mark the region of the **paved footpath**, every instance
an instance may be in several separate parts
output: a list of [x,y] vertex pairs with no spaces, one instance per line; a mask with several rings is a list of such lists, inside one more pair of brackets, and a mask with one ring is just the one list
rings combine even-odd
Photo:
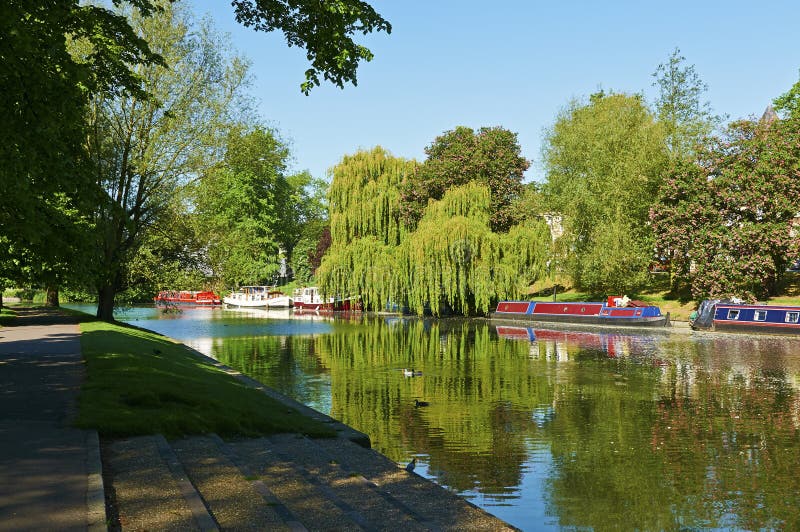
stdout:
[[77,408],[77,397],[84,375],[80,344],[80,332],[76,320],[46,309],[17,307],[18,317],[11,326],[0,327],[0,530],[85,530],[93,528],[105,529],[105,514],[101,496],[97,502],[97,488],[92,486],[100,481],[94,466],[98,446],[96,432],[79,430],[71,427]]

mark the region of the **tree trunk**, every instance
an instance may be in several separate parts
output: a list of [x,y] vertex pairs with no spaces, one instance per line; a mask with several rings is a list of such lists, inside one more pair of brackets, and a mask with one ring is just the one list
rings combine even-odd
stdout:
[[107,284],[98,289],[98,301],[97,318],[107,322],[114,322],[113,313],[115,302],[115,295],[116,291],[114,287],[109,284]]
[[58,288],[50,287],[52,286],[46,286],[46,295],[45,306],[50,307],[59,307],[59,292]]

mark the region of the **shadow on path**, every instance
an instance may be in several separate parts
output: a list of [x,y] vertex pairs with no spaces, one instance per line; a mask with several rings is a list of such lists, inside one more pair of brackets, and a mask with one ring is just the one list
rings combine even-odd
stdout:
[[72,427],[77,407],[77,396],[84,378],[84,370],[80,342],[79,319],[54,309],[41,307],[14,307],[16,318],[7,321],[0,331],[0,501],[0,530],[85,530],[90,523],[88,505],[87,432]]

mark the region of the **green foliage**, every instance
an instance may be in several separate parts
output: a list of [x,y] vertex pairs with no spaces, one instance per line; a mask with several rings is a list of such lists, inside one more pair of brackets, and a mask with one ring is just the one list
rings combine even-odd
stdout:
[[800,208],[800,120],[790,119],[761,123],[742,121],[732,124],[725,137],[717,139],[698,154],[698,161],[673,167],[662,187],[652,213],[657,248],[674,263],[673,275],[680,281],[689,285],[695,298],[736,296],[752,300],[773,295],[789,262],[800,254],[800,240],[792,229],[793,221]]
[[[85,274],[79,260],[87,255],[80,246],[89,239],[84,235],[85,217],[96,203],[96,191],[84,147],[86,133],[85,114],[89,97],[103,93],[127,91],[142,96],[135,68],[160,62],[160,58],[151,52],[146,42],[134,33],[123,18],[100,6],[69,0],[44,1],[36,0],[8,0],[0,9],[0,162],[0,275],[56,286],[70,273]],[[150,13],[154,8],[148,0],[130,1]],[[75,41],[84,42],[86,53],[79,56],[73,53]]]
[[185,214],[186,199],[185,194],[177,193],[143,236],[142,242],[126,265],[125,271],[127,276],[125,285],[129,287],[118,295],[118,302],[128,304],[136,302],[151,301],[157,291],[166,289],[191,290],[213,288],[207,274],[207,267],[203,260],[204,256],[196,251],[203,248],[204,242],[199,237],[190,217]]
[[400,218],[400,201],[399,186],[414,170],[416,162],[393,157],[381,147],[375,147],[369,152],[361,151],[351,156],[345,156],[332,172],[332,179],[328,194],[332,238],[336,245],[349,243],[355,239],[366,236],[373,236],[386,244],[394,246],[398,245],[405,235],[405,227]]
[[[565,257],[558,265],[565,267],[577,287],[595,290],[624,291],[630,283],[621,281],[633,273],[630,268],[637,268],[635,284],[646,271],[646,262],[641,259],[652,252],[652,233],[647,225],[650,204],[657,191],[667,160],[663,130],[643,103],[640,97],[621,94],[597,94],[585,105],[575,102],[562,112],[546,136],[543,154],[547,177],[543,189],[546,205],[553,211],[562,215],[565,233],[558,243]],[[606,256],[609,262],[600,273],[593,270]],[[612,238],[609,234],[609,224],[613,224],[613,234],[621,236]],[[605,245],[613,245],[613,249],[604,249]]]
[[279,206],[282,212],[280,219],[281,223],[277,233],[283,247],[292,255],[295,246],[307,233],[307,226],[316,226],[327,221],[327,182],[321,179],[315,178],[306,170],[286,177],[286,181],[289,192],[289,197],[285,203]]
[[405,226],[401,217],[400,189],[414,170],[415,163],[392,158],[381,148],[344,158],[334,170],[329,196],[330,203],[332,245],[317,272],[319,282],[328,292],[346,295],[360,295],[366,309],[380,310],[388,303],[407,304],[415,313],[422,314],[427,308],[436,314],[447,311],[468,315],[487,313],[491,304],[498,299],[520,294],[543,270],[550,243],[549,231],[543,221],[513,228],[505,233],[493,233],[490,226],[494,204],[489,187],[476,180],[467,180],[464,185],[448,189],[439,201],[430,201],[414,232]]
[[356,70],[360,61],[370,61],[374,56],[369,49],[354,42],[351,35],[358,32],[365,35],[374,31],[391,32],[391,25],[368,4],[360,0],[339,0],[332,2],[299,2],[287,0],[233,0],[237,21],[256,30],[268,32],[279,29],[283,32],[289,45],[304,48],[311,67],[306,70],[306,81],[301,84],[301,90],[307,94],[315,86],[320,85],[320,75],[341,88],[347,81],[357,85]]
[[800,79],[785,93],[778,97],[773,102],[776,110],[783,113],[790,118],[796,119],[800,118]]
[[420,315],[428,304],[435,315],[446,309],[465,315],[487,314],[493,302],[519,295],[545,271],[551,234],[542,221],[524,227],[516,226],[505,234],[492,232],[489,223],[491,208],[489,189],[475,182],[448,191],[440,202],[431,202],[416,230],[402,245],[401,277],[407,281],[405,291],[409,307]]
[[346,295],[360,295],[366,308],[381,309],[389,301],[396,301],[400,297],[402,280],[395,270],[397,248],[406,237],[407,231],[400,217],[400,184],[415,167],[415,162],[393,157],[382,148],[377,147],[369,151],[362,151],[344,158],[332,171],[332,179],[328,194],[330,214],[330,235],[332,243],[316,273],[320,284],[331,292]]
[[198,231],[206,242],[208,263],[217,276],[227,285],[256,284],[266,283],[278,270],[278,253],[281,243],[277,234],[281,231],[283,211],[291,199],[291,191],[284,174],[289,151],[272,131],[258,127],[251,130],[233,130],[229,135],[227,149],[223,164],[207,172],[197,184],[194,193]]
[[306,285],[310,283],[318,265],[319,267],[319,257],[317,257],[318,246],[324,234],[330,235],[327,223],[327,221],[317,220],[313,220],[304,225],[302,234],[292,251],[291,261],[290,263],[294,273],[295,280],[302,285]]
[[469,128],[461,126],[438,137],[425,150],[427,158],[407,179],[402,188],[402,211],[405,222],[412,228],[420,219],[430,200],[440,200],[448,190],[475,181],[487,186],[491,192],[491,208],[490,213],[492,230],[496,232],[507,231],[516,220],[511,204],[521,193],[523,175],[530,163],[522,157],[516,134],[501,127],[483,127],[476,132]]
[[97,272],[95,281],[99,294],[98,317],[111,320],[116,292],[127,287],[129,263],[146,240],[148,232],[166,211],[184,183],[217,160],[233,115],[240,111],[243,85],[248,68],[240,58],[222,54],[225,40],[213,31],[207,20],[196,25],[184,3],[164,3],[162,11],[150,18],[144,18],[136,11],[128,13],[130,24],[164,59],[169,68],[153,64],[136,70],[151,98],[143,100],[132,94],[100,95],[93,99],[90,117],[92,132],[89,138],[90,153],[97,170],[97,182],[104,192],[104,200],[96,211],[97,239]]
[[655,103],[656,113],[659,121],[664,127],[667,145],[672,156],[679,159],[693,154],[697,147],[713,130],[721,121],[720,117],[713,115],[709,101],[702,102],[701,97],[708,90],[708,86],[700,78],[693,65],[682,66],[686,58],[680,55],[680,51],[677,47],[670,56],[666,64],[660,64],[652,75],[655,79],[653,85],[659,87],[659,96]]
[[649,248],[641,246],[634,238],[629,226],[613,218],[605,223],[602,231],[595,231],[592,235],[592,241],[587,252],[581,258],[581,262],[575,266],[579,273],[581,284],[592,294],[601,296],[616,293],[636,293],[649,282],[648,265],[653,261]]

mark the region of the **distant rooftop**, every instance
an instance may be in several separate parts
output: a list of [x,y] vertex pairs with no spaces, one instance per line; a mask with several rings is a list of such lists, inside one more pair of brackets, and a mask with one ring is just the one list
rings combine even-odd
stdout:
[[780,120],[772,105],[768,105],[763,114],[759,122],[767,125],[771,124],[777,120]]

